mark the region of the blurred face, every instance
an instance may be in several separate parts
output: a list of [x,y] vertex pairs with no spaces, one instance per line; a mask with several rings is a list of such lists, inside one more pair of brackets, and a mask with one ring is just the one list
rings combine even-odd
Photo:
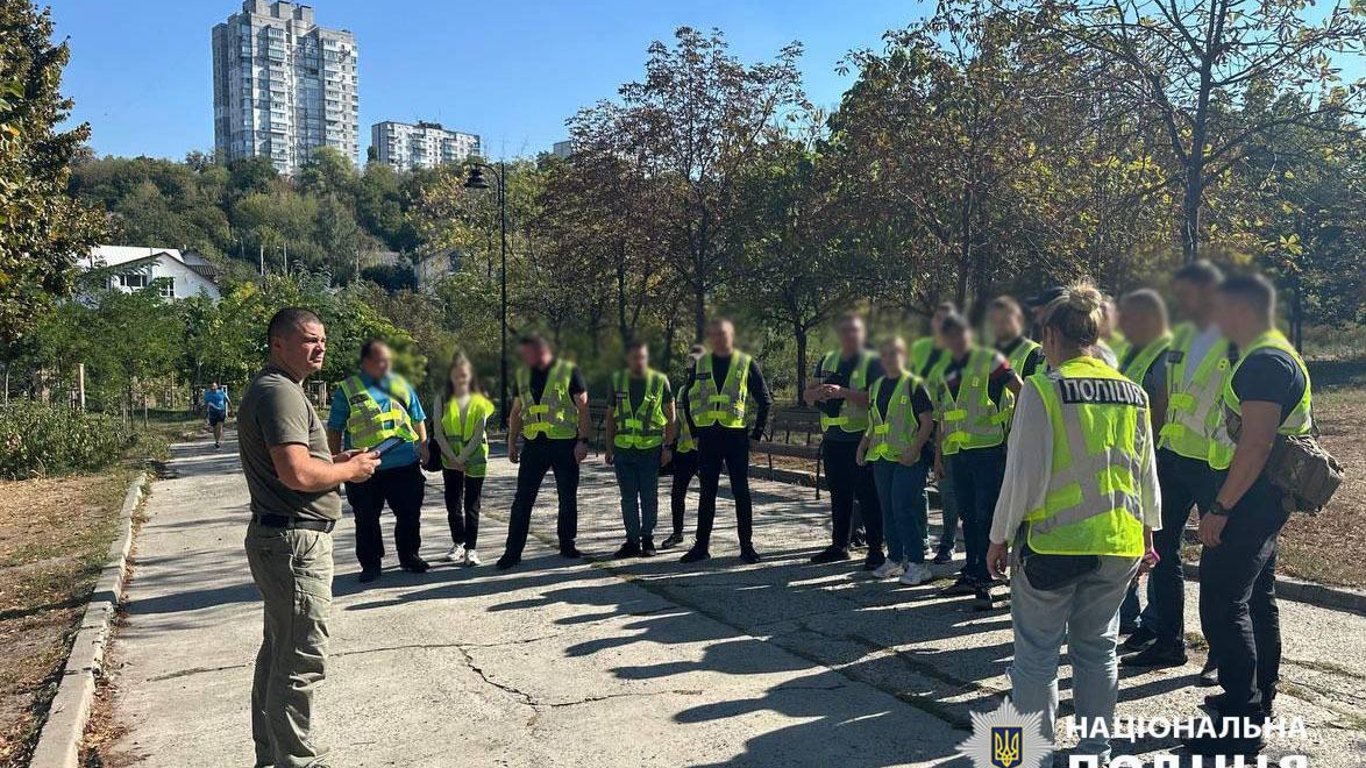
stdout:
[[642,375],[647,371],[649,364],[649,352],[648,347],[642,345],[627,352],[626,360],[628,368],[633,374]]
[[1136,345],[1141,346],[1148,344],[1161,333],[1160,318],[1152,312],[1136,305],[1130,305],[1125,307],[1119,312],[1118,323],[1121,333],[1131,342]]
[[326,347],[325,329],[320,322],[305,322],[292,331],[271,339],[271,349],[276,361],[293,374],[301,378],[321,370],[324,363]]
[[1104,339],[1113,334],[1118,322],[1118,310],[1112,302],[1107,301],[1102,306],[1102,313],[1101,324],[1099,330],[1099,338]]
[[519,346],[519,354],[524,364],[533,368],[543,368],[549,363],[551,356],[550,349],[548,345],[544,343],[524,343]]
[[708,342],[713,352],[729,353],[733,347],[734,339],[734,329],[732,324],[728,321],[713,322],[708,328],[707,335]]
[[941,330],[943,321],[948,317],[947,311],[937,310],[932,317],[931,326],[932,332],[932,336],[937,339],[943,341],[943,335]]
[[946,348],[956,357],[960,357],[967,353],[969,347],[972,341],[972,333],[970,329],[959,329],[955,328],[944,333],[944,340]]
[[995,338],[1000,342],[1009,342],[1019,337],[1023,332],[1023,320],[1020,314],[1007,308],[996,307],[990,310],[988,320]]
[[864,346],[866,339],[866,332],[862,319],[850,318],[842,321],[838,327],[839,340],[842,350],[847,356],[857,352]]
[[375,344],[370,351],[370,353],[361,363],[362,370],[373,379],[381,379],[389,373],[392,365],[392,354],[386,344]]
[[219,385],[216,381],[209,386],[210,391],[215,391],[215,392],[219,390]]
[[1213,308],[1212,320],[1229,339],[1241,346],[1253,342],[1260,329],[1257,313],[1248,303],[1238,301],[1225,294],[1215,291],[1212,301]]
[[462,364],[451,366],[449,376],[453,391],[458,394],[462,394],[469,391],[472,379],[472,374],[469,366]]
[[1178,280],[1173,283],[1172,290],[1174,298],[1182,316],[1189,320],[1203,320],[1208,319],[1213,308],[1215,290],[1213,286],[1206,287],[1189,280]]
[[880,361],[885,371],[890,375],[898,375],[904,370],[907,354],[906,344],[900,339],[894,339],[884,343],[880,350]]

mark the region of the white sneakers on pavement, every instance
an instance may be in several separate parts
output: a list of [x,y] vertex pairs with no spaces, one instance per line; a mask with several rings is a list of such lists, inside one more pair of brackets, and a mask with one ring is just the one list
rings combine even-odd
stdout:
[[902,564],[889,559],[871,573],[875,578],[880,579],[893,578],[901,575],[905,570]]
[[908,563],[899,583],[910,586],[917,586],[932,580],[935,575],[926,563]]
[[480,558],[476,550],[472,549],[465,549],[463,555],[463,561],[462,565],[465,567],[473,567],[481,564]]
[[454,563],[460,563],[465,561],[466,556],[466,550],[462,544],[454,544],[449,550],[445,556],[446,561]]

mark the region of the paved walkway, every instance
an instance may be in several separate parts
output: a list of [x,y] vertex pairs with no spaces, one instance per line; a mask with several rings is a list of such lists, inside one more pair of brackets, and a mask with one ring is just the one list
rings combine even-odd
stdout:
[[[626,562],[565,562],[554,553],[553,483],[542,494],[525,563],[511,573],[441,566],[422,577],[391,570],[367,589],[356,583],[350,520],[339,526],[332,664],[316,708],[321,739],[333,747],[335,764],[347,766],[837,766],[843,768],[954,763],[954,746],[966,738],[970,712],[995,708],[1012,648],[1008,612],[972,612],[967,599],[941,600],[932,586],[913,588],[870,582],[849,564],[810,566],[805,561],[828,537],[823,504],[807,489],[756,482],[756,540],[768,560],[751,568],[738,563],[729,502],[722,501],[712,560],[702,568],[680,565],[673,556]],[[137,549],[127,622],[117,642],[117,716],[130,729],[118,748],[149,766],[251,765],[247,704],[251,664],[260,636],[260,610],[241,549],[248,496],[234,455],[200,444],[176,446],[168,477],[155,483]],[[1272,754],[1308,752],[1313,766],[1361,766],[1366,730],[1358,695],[1366,679],[1361,618],[1295,604],[1282,604],[1287,660],[1281,713],[1307,719],[1309,740],[1275,744]],[[1125,677],[1120,712],[1148,717],[1189,715],[1205,691],[1189,687],[1199,661],[1186,668]],[[592,457],[581,489],[581,547],[605,558],[620,542],[612,476]],[[486,489],[481,552],[490,564],[501,552],[514,468],[497,458]],[[431,478],[424,520],[424,555],[435,562],[449,545],[437,476]],[[1171,747],[1171,741],[1120,746],[1147,753]]]

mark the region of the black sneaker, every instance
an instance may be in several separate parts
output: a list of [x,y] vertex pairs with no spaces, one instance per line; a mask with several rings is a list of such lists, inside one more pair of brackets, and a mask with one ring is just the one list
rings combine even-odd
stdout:
[[877,569],[887,562],[886,556],[880,551],[870,549],[869,554],[865,557],[863,570],[872,571]]
[[[1209,694],[1204,697],[1204,701],[1205,707],[1217,713],[1222,714],[1225,708],[1225,702],[1227,697],[1226,693]],[[1266,719],[1270,719],[1274,718],[1274,707],[1264,696],[1261,706],[1261,716]]]
[[1151,629],[1144,627],[1140,627],[1134,632],[1121,644],[1120,649],[1125,652],[1134,652],[1142,650],[1154,642],[1157,638],[1156,633]]
[[624,544],[614,553],[613,557],[616,559],[633,558],[641,555],[641,547],[634,541],[629,541]]
[[1217,665],[1215,659],[1211,656],[1207,656],[1206,660],[1198,676],[1197,684],[1201,687],[1212,687],[1219,684]]
[[578,559],[584,557],[584,553],[575,546],[571,544],[566,547],[561,547],[559,552],[562,557],[569,559]]
[[699,546],[694,546],[680,558],[680,562],[685,563],[693,563],[707,560],[711,557],[707,548]]
[[1122,666],[1134,668],[1166,668],[1184,666],[1188,660],[1186,649],[1182,645],[1168,646],[1154,644],[1135,654],[1123,657],[1120,662]]
[[642,541],[640,549],[640,556],[645,557],[653,557],[657,555],[657,550],[651,537],[644,537]]
[[954,551],[951,547],[950,549],[942,549],[937,552],[933,559],[933,564],[947,564],[952,562]]
[[762,558],[753,547],[747,547],[741,549],[740,558],[745,564],[756,564],[762,561]]
[[520,563],[521,559],[520,557],[513,557],[505,554],[504,556],[500,557],[495,566],[499,570],[508,570],[514,567]]
[[682,533],[676,532],[671,534],[661,543],[659,548],[664,549],[669,549],[681,544],[684,540]]
[[1131,636],[1139,631],[1140,627],[1137,623],[1122,623],[1119,628],[1119,636],[1123,637],[1127,637]]
[[362,569],[358,577],[358,583],[370,583],[375,581],[380,578],[381,570],[379,567],[367,567]]
[[978,590],[978,586],[974,580],[964,574],[958,578],[953,584],[940,590],[940,595],[948,597],[961,596],[975,594]]
[[995,608],[995,600],[989,587],[985,586],[980,586],[974,593],[974,598],[972,606],[974,610],[983,611],[988,611]]
[[842,561],[846,561],[851,559],[851,555],[847,550],[837,548],[832,546],[825,549],[810,558],[810,563],[815,564],[827,564]]
[[430,569],[430,564],[420,557],[413,557],[405,560],[400,563],[400,567],[405,571],[418,574],[425,573]]

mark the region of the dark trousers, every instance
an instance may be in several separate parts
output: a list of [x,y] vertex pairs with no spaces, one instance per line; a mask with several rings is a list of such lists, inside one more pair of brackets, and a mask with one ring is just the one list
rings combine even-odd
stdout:
[[698,430],[697,439],[699,460],[700,498],[698,512],[697,546],[703,549],[708,548],[714,524],[720,477],[723,465],[728,475],[736,509],[738,537],[742,549],[752,548],[752,500],[748,481],[749,461],[749,436],[746,430],[713,426]]
[[356,557],[363,568],[379,568],[386,553],[380,523],[380,515],[386,503],[395,516],[394,541],[400,564],[417,558],[421,542],[420,531],[420,515],[425,493],[425,479],[418,464],[413,463],[405,466],[379,470],[367,481],[360,483],[346,483],[346,494],[355,516],[356,534]]
[[505,557],[521,558],[529,532],[531,515],[543,480],[547,472],[553,472],[558,499],[557,532],[560,550],[566,550],[575,545],[578,525],[577,493],[580,477],[580,467],[574,456],[576,439],[559,439],[553,440],[527,441],[521,452],[516,489],[510,515]]
[[832,547],[841,550],[849,549],[854,524],[856,499],[866,532],[869,560],[882,559],[883,536],[881,511],[872,465],[859,466],[856,461],[859,442],[822,440],[821,450],[830,492],[832,520]]
[[1226,703],[1222,710],[1228,716],[1257,716],[1261,707],[1269,707],[1275,696],[1281,658],[1281,641],[1274,583],[1278,536],[1289,515],[1281,506],[1281,494],[1263,477],[1258,478],[1229,515],[1219,546],[1201,550],[1199,607],[1202,629],[1217,664],[1220,683],[1226,693]]
[[967,560],[963,569],[964,576],[981,581],[991,579],[985,563],[994,511],[1004,481],[1005,459],[1005,446],[997,447],[962,450],[947,457],[953,465],[952,474],[957,506],[962,526]]
[[480,515],[482,490],[484,477],[471,477],[459,471],[443,468],[444,496],[448,522],[453,543],[462,545],[467,549],[476,550]]
[[1166,647],[1184,645],[1184,581],[1181,553],[1182,538],[1192,505],[1197,506],[1202,513],[1210,506],[1217,490],[1214,471],[1203,461],[1184,457],[1165,449],[1157,452],[1158,471],[1161,493],[1162,515],[1162,529],[1153,533],[1154,548],[1161,559],[1148,575],[1147,604],[1141,615],[1140,624],[1156,634],[1158,644]]
[[687,491],[692,479],[698,474],[699,464],[698,453],[695,449],[685,453],[674,453],[672,457],[671,511],[672,523],[672,532],[676,535],[682,537],[684,530]]

